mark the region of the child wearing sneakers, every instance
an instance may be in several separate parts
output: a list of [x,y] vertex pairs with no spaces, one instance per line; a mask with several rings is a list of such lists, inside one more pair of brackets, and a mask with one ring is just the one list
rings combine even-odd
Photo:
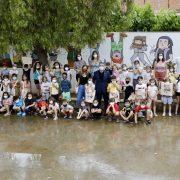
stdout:
[[63,113],[65,120],[67,118],[72,119],[72,115],[74,111],[74,108],[70,105],[69,104],[67,100],[65,99],[64,98],[63,103],[60,108],[61,110],[62,115]]
[[24,105],[24,101],[22,97],[23,96],[14,96],[13,100],[14,98],[13,109],[14,111],[18,112],[17,115],[20,116],[24,116],[25,114],[23,112]]
[[166,106],[168,103],[169,107],[169,114],[170,118],[172,116],[171,111],[171,106],[173,102],[173,97],[172,99],[174,92],[173,88],[174,89],[173,83],[170,82],[168,78],[167,77],[163,83],[162,81],[160,85],[161,99],[163,103],[163,116],[166,116]]

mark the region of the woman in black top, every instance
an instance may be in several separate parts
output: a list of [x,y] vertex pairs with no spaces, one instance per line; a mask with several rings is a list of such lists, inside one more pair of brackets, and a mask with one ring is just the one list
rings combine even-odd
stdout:
[[78,86],[77,99],[77,105],[80,106],[81,102],[85,97],[85,84],[87,84],[88,80],[91,76],[91,75],[88,70],[88,68],[85,64],[82,68],[82,72],[78,74],[77,78],[78,82]]

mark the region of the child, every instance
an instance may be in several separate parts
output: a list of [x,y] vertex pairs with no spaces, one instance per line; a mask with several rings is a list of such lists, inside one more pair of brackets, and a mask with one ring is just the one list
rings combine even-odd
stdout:
[[2,76],[0,74],[0,108],[2,106],[2,102],[3,90],[3,82],[2,84],[3,79],[2,81]]
[[13,76],[11,75],[16,74],[16,76],[18,76],[18,72],[19,73],[17,69],[17,65],[15,64],[13,64],[13,69],[11,69],[9,74],[11,79],[12,77]]
[[135,92],[137,99],[137,101],[141,101],[146,99],[147,95],[147,86],[144,82],[143,84],[143,78],[144,77],[140,76],[138,78],[138,83],[135,87]]
[[178,113],[178,110],[180,102],[180,73],[177,79],[175,87],[176,86],[175,90],[176,88],[176,101],[177,99],[176,106],[175,115],[179,114]]
[[152,114],[152,112],[149,106],[147,106],[145,101],[141,101],[140,104],[141,105],[136,106],[135,111],[135,123],[137,124],[138,117],[146,117],[146,122],[147,124],[151,124]]
[[123,88],[125,84],[125,80],[128,76],[129,72],[127,69],[127,65],[126,64],[122,64],[122,69],[121,80]]
[[42,79],[41,86],[40,84],[41,94],[44,98],[45,97],[46,100],[48,100],[50,96],[50,82],[47,81],[47,77],[43,76]]
[[[112,120],[114,117],[116,119],[120,114],[119,106],[116,102],[115,99],[111,98],[109,101],[109,104],[107,108],[106,113],[108,115],[109,119],[109,121],[113,121]],[[119,122],[118,118],[116,121],[117,122]]]
[[91,114],[93,119],[100,119],[100,118],[102,114],[102,110],[97,100],[95,99],[93,102],[91,110]]
[[125,80],[125,87],[124,85],[125,90],[124,103],[127,99],[128,101],[128,99],[133,92],[134,92],[134,88],[133,87],[130,83],[131,81],[130,77],[127,77]]
[[152,77],[152,71],[151,66],[146,66],[144,71],[142,73],[143,81],[145,84],[149,84],[149,82]]
[[22,77],[22,80],[20,84],[20,90],[22,98],[25,98],[28,92],[29,94],[30,90],[30,82],[26,76],[25,73]]
[[62,103],[60,110],[61,108],[61,113],[63,114],[65,119],[67,118],[72,119],[72,115],[74,111],[74,108],[70,105],[69,105],[67,100],[65,98],[63,101],[63,105]]
[[6,75],[4,76],[3,77],[3,82],[2,80],[3,88],[3,92],[7,92],[10,93],[11,91],[10,86],[10,82],[9,77],[10,76]]
[[19,96],[20,94],[20,84],[18,79],[17,78],[17,74],[12,74],[11,78],[12,76],[11,82],[11,86],[10,84],[11,88],[11,95],[14,96]]
[[168,74],[169,81],[174,84],[176,83],[176,79],[175,68],[173,64],[171,63],[169,63],[168,68],[169,71]]
[[48,83],[49,82],[50,84],[51,80],[51,72],[49,66],[50,65],[45,65],[43,73],[43,76],[46,77]]
[[8,92],[4,92],[2,98],[2,106],[0,110],[0,112],[7,112],[3,115],[6,116],[10,116],[10,109],[12,105],[13,100],[12,99],[12,98],[9,94]]
[[87,106],[86,105],[84,99],[81,103],[81,106],[78,113],[77,119],[82,119],[83,118],[88,119],[89,115],[90,115],[89,111],[89,107]]
[[23,116],[28,115],[26,114],[30,114],[30,115],[36,112],[36,107],[35,109],[36,105],[36,99],[34,98],[33,97],[32,93],[28,92],[30,93],[27,93],[25,100],[25,113],[24,111]]
[[56,80],[59,86],[59,89],[57,90],[60,90],[61,80],[62,76],[61,65],[59,62],[55,62],[53,65],[53,76],[57,77],[56,78]]
[[67,75],[67,80],[71,82],[72,78],[72,76],[69,65],[67,64],[65,64],[64,67],[64,71]]
[[53,115],[54,119],[53,117],[53,120],[56,120],[54,121],[58,120],[59,105],[53,98],[52,98],[49,99],[49,104],[47,114],[52,115]]
[[67,74],[65,71],[62,75],[63,80],[61,82],[61,88],[62,94],[62,98],[67,100],[69,103],[71,100],[71,92],[70,94],[71,87],[71,83],[67,78]]
[[41,69],[41,65],[39,61],[37,61],[34,65],[33,69],[33,73],[34,83],[36,86],[37,91],[38,89],[38,95],[40,95],[40,89],[41,75],[42,74]]
[[43,95],[42,96],[37,102],[37,107],[36,105],[37,109],[37,110],[39,113],[40,114],[44,116],[44,120],[45,119],[49,118],[47,116],[48,103],[46,101],[46,97],[47,96]]
[[25,75],[26,76],[28,81],[30,82],[31,80],[30,76],[31,72],[31,68],[28,64],[24,64],[23,71],[23,75]]
[[134,121],[134,116],[133,107],[131,105],[130,101],[126,100],[124,106],[124,108],[120,111],[120,115],[125,122],[130,122]]
[[156,111],[156,105],[158,92],[158,88],[155,82],[155,79],[151,79],[150,81],[150,85],[148,87],[147,92],[148,98],[148,102],[150,103],[150,107],[153,103],[153,110],[154,116],[157,116]]
[[14,96],[13,110],[18,112],[17,115],[20,116],[25,116],[25,113],[23,112],[24,106],[24,102],[22,97],[20,96]]
[[88,79],[88,82],[85,86],[85,102],[91,104],[92,104],[95,97],[95,92],[96,94],[95,87],[95,86],[91,77]]
[[7,76],[9,79],[9,72],[10,72],[6,65],[4,63],[3,68],[1,72],[1,75],[2,77]]
[[50,85],[50,95],[56,100],[60,99],[59,98],[59,84],[58,84],[56,76],[53,76],[52,79],[52,81]]
[[173,92],[174,94],[173,89],[173,83],[169,82],[169,80],[167,77],[164,82],[161,82],[160,87],[161,95],[161,99],[163,103],[163,116],[166,116],[166,106],[168,103],[169,107],[169,114],[170,118],[172,116],[171,111],[171,107],[173,100]]
[[115,102],[118,103],[120,102],[120,96],[121,86],[117,83],[116,78],[115,76],[112,76],[111,81],[112,82],[108,84],[107,91],[109,94],[109,99],[113,99],[111,98],[115,99]]

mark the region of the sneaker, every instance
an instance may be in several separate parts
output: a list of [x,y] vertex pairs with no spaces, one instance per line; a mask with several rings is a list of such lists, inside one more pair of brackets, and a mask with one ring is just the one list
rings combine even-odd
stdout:
[[22,114],[21,110],[20,112],[17,113],[17,116],[21,116]]
[[70,114],[69,119],[72,119],[72,116]]
[[152,121],[148,120],[146,122],[147,125],[151,124],[151,122]]
[[68,118],[67,114],[65,117],[64,115],[64,119],[67,119]]
[[54,119],[55,121],[58,120],[58,117],[54,117],[53,121]]
[[120,121],[121,120],[116,120],[116,123],[119,123]]
[[48,119],[48,116],[46,116],[45,115],[44,120]]
[[166,115],[165,111],[162,116],[165,117]]
[[169,113],[169,117],[173,116],[172,115],[170,111]]
[[10,113],[8,113],[4,114],[5,118],[7,116],[10,116]]
[[158,116],[155,112],[154,115],[156,118]]
[[22,115],[23,118],[24,116],[25,118],[26,114],[24,111],[21,115]]

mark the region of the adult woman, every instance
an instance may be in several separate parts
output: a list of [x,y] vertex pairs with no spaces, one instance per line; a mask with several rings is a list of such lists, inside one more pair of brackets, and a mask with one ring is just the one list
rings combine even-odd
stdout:
[[80,106],[81,102],[85,97],[85,84],[89,83],[88,82],[88,80],[91,76],[92,75],[88,72],[88,68],[85,64],[82,68],[82,72],[79,73],[77,77],[78,82],[78,86],[77,99],[77,105]]
[[161,54],[158,54],[158,57],[154,64],[154,76],[159,86],[159,83],[165,80],[167,75],[167,65],[164,58],[163,54],[159,53]]

